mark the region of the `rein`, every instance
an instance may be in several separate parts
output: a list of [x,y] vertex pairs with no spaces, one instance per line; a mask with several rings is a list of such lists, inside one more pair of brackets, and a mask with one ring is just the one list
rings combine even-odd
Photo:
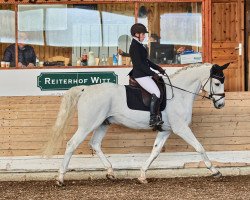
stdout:
[[[162,75],[166,77],[167,77],[169,82],[169,84],[164,82],[165,85],[171,86],[172,93],[172,97],[170,99],[166,99],[169,100],[173,99],[174,96],[173,89],[174,88],[184,91],[188,93],[196,95],[201,97],[204,98],[211,100],[215,103],[221,99],[225,97],[225,93],[221,93],[215,94],[217,93],[212,93],[213,89],[211,82],[212,84],[212,76],[209,77],[203,87],[200,88],[202,89],[200,90],[205,91],[204,88],[207,83],[208,83],[208,82],[210,78],[210,94],[209,96],[203,95],[197,94],[199,93],[192,92],[182,88],[172,85],[172,84],[168,75],[166,73]],[[222,97],[216,100],[212,100],[214,99],[212,98],[214,95],[219,96],[220,96]]]

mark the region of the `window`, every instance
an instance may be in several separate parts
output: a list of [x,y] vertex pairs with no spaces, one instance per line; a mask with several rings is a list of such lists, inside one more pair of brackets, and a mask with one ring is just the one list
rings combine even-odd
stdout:
[[[10,44],[15,43],[15,15],[14,6],[4,4],[6,5],[0,5],[0,27],[0,53],[1,67],[6,67],[6,64],[4,60],[3,61],[3,57],[5,50]],[[9,63],[7,67],[9,67]]]
[[[18,43],[24,43],[32,47],[35,53],[32,57],[35,66],[79,66],[83,65],[96,66],[110,66],[119,64],[112,59],[117,57],[118,48],[128,54],[131,39],[130,32],[130,27],[137,21],[145,25],[150,32],[144,41],[145,46],[148,50],[150,59],[157,64],[184,64],[202,61],[203,28],[202,19],[202,2],[162,2],[160,3],[138,3],[138,16],[135,16],[135,3],[126,3],[76,4],[39,4],[33,5],[23,4],[17,6],[18,27],[15,27],[15,9],[14,5],[1,5],[0,10],[0,24],[2,28],[0,30],[0,59],[4,61],[4,52],[7,47],[15,42],[15,33],[17,28],[17,33]],[[121,65],[128,65],[127,58],[123,58]],[[11,62],[11,66],[15,67],[15,62]],[[18,54],[23,53],[19,49]],[[33,58],[35,55],[35,62]]]
[[[45,66],[63,64],[56,60],[50,59],[55,56],[68,57],[70,62],[66,64],[75,66],[80,65],[112,65],[113,55],[117,55],[119,37],[123,35],[130,35],[130,28],[135,20],[133,4],[85,4],[83,5],[22,5],[18,6],[18,14],[19,18],[18,31],[27,33],[29,39],[27,43],[34,46],[38,60]],[[80,62],[83,57],[87,57],[90,56],[94,57],[94,63],[84,62]]]
[[149,33],[149,37],[146,43],[150,52],[150,59],[156,63],[161,64],[176,64],[180,63],[183,64],[197,62],[202,62],[202,24],[201,3],[142,3],[139,8],[138,21],[148,27]]

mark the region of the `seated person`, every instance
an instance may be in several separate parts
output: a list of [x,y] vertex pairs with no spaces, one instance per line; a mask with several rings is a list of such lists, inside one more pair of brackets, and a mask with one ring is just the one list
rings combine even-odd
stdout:
[[[32,46],[28,45],[25,44],[25,41],[27,41],[27,37],[26,33],[22,32],[19,34],[18,53],[18,67],[34,67],[36,62],[36,55],[34,50]],[[11,44],[5,49],[4,56],[3,60],[6,62],[10,62],[10,66],[13,67],[15,66],[15,44]]]

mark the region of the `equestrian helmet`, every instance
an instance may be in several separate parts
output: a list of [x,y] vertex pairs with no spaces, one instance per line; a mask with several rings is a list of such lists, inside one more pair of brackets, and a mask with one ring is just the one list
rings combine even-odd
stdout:
[[140,33],[138,34],[143,33],[148,33],[147,29],[143,24],[139,23],[135,23],[131,28],[131,30],[130,31],[132,36],[135,36],[136,33]]

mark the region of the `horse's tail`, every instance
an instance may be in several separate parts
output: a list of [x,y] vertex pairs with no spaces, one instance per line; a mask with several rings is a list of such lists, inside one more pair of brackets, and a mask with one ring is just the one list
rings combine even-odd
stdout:
[[58,115],[54,127],[53,127],[51,136],[47,144],[43,153],[45,157],[49,157],[53,155],[57,150],[60,146],[67,133],[70,122],[71,122],[75,112],[75,108],[80,96],[82,93],[84,86],[78,86],[72,88],[65,93],[62,99]]

